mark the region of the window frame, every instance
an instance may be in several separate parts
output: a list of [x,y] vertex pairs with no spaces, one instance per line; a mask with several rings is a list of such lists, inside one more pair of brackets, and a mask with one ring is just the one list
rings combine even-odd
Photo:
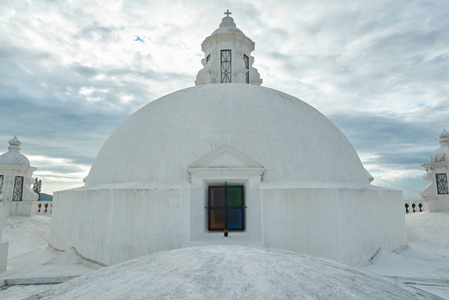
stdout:
[[24,177],[22,176],[15,176],[14,183],[13,192],[13,196],[12,201],[22,201],[23,199],[23,195]]
[[[231,49],[224,49],[220,51],[220,61],[221,79],[221,83],[232,83],[232,53]],[[230,55],[228,55],[224,56],[226,52]]]
[[4,175],[0,175],[0,193],[2,193],[4,182]]
[[437,193],[440,194],[449,194],[448,187],[447,174],[445,173],[436,173],[436,179]]
[[[208,231],[214,232],[218,231],[221,232],[225,230],[234,231],[245,231],[245,211],[246,205],[245,207],[244,186],[242,185],[230,185],[232,186],[224,185],[208,185],[207,213],[207,217]],[[211,228],[211,214],[212,210],[225,210],[225,228]],[[211,193],[214,188],[225,188],[225,206],[211,206]],[[228,211],[232,209],[233,210],[237,209],[241,209],[241,220],[242,226],[239,228],[228,228]],[[228,206],[227,192],[228,188],[235,188],[240,189],[241,197],[241,206]]]

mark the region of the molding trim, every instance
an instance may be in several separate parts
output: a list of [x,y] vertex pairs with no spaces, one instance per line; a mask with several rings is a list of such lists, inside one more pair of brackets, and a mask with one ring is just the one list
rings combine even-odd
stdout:
[[260,168],[189,168],[188,171],[191,178],[214,179],[243,179],[256,178],[260,180],[265,170],[266,169]]
[[[188,167],[190,174],[190,170],[196,168],[203,168],[212,162],[216,160],[225,154],[228,154],[238,161],[245,165],[249,168],[263,169],[264,167],[259,163],[230,145],[225,144],[221,146],[210,152],[198,160],[194,162],[190,165]],[[227,168],[216,168],[219,169],[229,169]]]

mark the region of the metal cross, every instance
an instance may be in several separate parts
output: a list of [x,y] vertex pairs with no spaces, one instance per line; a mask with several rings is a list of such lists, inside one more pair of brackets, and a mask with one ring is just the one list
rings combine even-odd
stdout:
[[233,13],[229,12],[228,8],[227,11],[223,14],[227,15],[228,18],[230,14],[231,14]]

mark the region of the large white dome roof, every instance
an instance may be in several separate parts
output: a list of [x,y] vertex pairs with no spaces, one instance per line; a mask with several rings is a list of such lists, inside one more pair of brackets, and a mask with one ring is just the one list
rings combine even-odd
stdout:
[[30,297],[30,299],[237,299],[436,299],[433,295],[386,278],[327,260],[298,254],[293,252],[264,248],[226,245],[185,248],[159,252],[111,266],[71,280]]
[[86,180],[86,185],[137,182],[185,182],[189,179],[187,169],[189,165],[220,146],[227,144],[263,165],[265,169],[263,180],[270,181],[299,181],[297,180],[369,184],[368,175],[353,147],[340,130],[329,120],[319,112],[299,99],[279,91],[254,85],[232,83],[204,85],[189,88],[170,94],[148,104],[135,113],[120,126],[107,141],[99,153]]

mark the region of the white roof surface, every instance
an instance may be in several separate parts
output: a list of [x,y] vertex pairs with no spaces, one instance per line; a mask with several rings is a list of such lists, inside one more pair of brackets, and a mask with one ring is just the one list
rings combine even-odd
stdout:
[[99,153],[86,180],[86,185],[134,182],[186,182],[188,178],[187,167],[220,146],[229,145],[264,166],[265,172],[263,177],[264,181],[292,181],[299,180],[364,184],[369,184],[368,175],[353,147],[340,130],[327,118],[308,104],[292,96],[279,91],[255,85],[233,83],[231,84],[211,84],[198,86],[181,90],[163,97],[143,107],[124,122],[109,138]]
[[239,246],[204,246],[160,252],[112,266],[69,281],[40,294],[38,299],[346,299],[434,299],[432,296],[386,278],[327,260],[297,254],[293,252],[262,248]]
[[[428,291],[435,295],[433,299],[449,299],[449,253],[447,245],[447,237],[449,233],[449,213],[417,213],[406,215],[410,247],[396,253],[382,250],[372,259],[370,264],[361,267],[363,270],[391,277],[391,280],[363,272],[344,265],[288,252],[257,248],[237,247],[225,248],[219,247],[197,248],[189,248],[182,251],[170,251],[144,257],[118,265],[103,269],[98,273],[88,268],[72,249],[64,253],[57,252],[46,246],[49,233],[50,218],[42,216],[26,217],[7,217],[5,224],[3,241],[9,241],[8,271],[0,273],[0,281],[5,278],[49,277],[91,273],[90,275],[73,280],[61,285],[22,285],[0,288],[0,299],[40,299],[47,299],[53,294],[55,299],[74,299],[76,295],[81,295],[76,299],[141,299],[150,291],[155,291],[160,283],[159,292],[173,298],[184,287],[189,287],[193,297],[202,291],[197,290],[201,282],[205,291],[214,288],[225,289],[224,293],[217,298],[224,299],[228,294],[243,299],[244,295],[230,294],[237,289],[242,289],[244,279],[248,278],[247,292],[275,294],[279,288],[286,288],[286,292],[276,293],[277,298],[285,297],[287,290],[296,293],[300,290],[304,290],[303,298],[317,290],[313,299],[339,291],[341,297],[327,299],[394,299],[393,296],[401,292],[401,299],[419,299],[428,296],[419,296],[420,290]],[[183,285],[179,284],[180,276],[190,267]],[[271,286],[277,284],[281,277],[284,281],[270,291],[263,285]],[[370,293],[366,298],[357,297],[362,293]],[[409,287],[402,284],[395,284],[394,281],[407,283]],[[392,287],[397,287],[397,291],[390,292]],[[195,276],[200,279],[200,283],[194,281]],[[113,289],[102,294],[107,287]],[[259,292],[253,290],[261,285]],[[231,273],[224,274],[225,269]],[[202,259],[201,254],[207,255]]]

